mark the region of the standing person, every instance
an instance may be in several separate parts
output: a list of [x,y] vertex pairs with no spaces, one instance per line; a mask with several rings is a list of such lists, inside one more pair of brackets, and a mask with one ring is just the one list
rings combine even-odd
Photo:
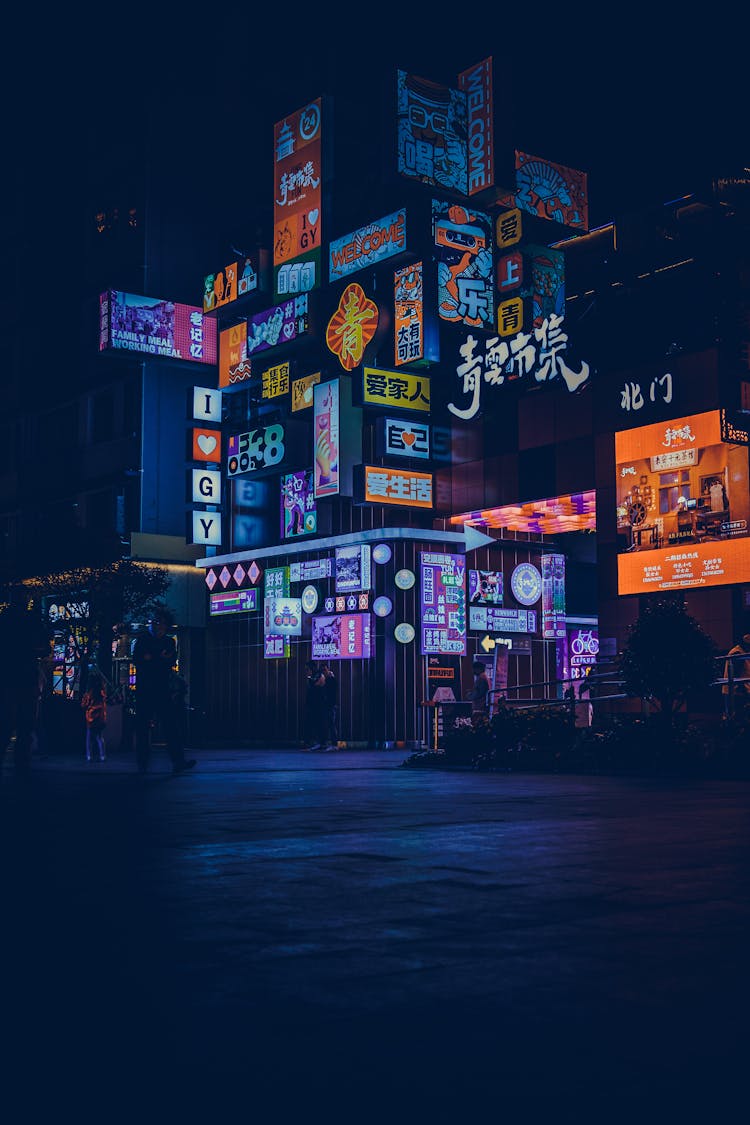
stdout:
[[160,721],[165,738],[173,772],[180,773],[195,766],[195,760],[186,760],[178,715],[170,688],[170,674],[176,661],[176,644],[174,638],[166,634],[172,623],[168,611],[160,609],[155,612],[147,633],[138,636],[133,651],[133,659],[136,669],[136,754],[139,773],[147,772],[150,759],[152,730]]
[[732,677],[735,682],[738,678],[747,678],[747,682],[741,683],[733,683],[733,697],[730,703],[729,695],[730,689],[729,684],[724,684],[722,688],[728,713],[733,713],[738,717],[743,717],[750,712],[750,633],[745,633],[728,652],[724,668],[723,678],[728,679],[731,663]]
[[327,734],[327,724],[325,678],[315,661],[307,661],[305,667],[307,676],[306,683],[305,716],[304,724],[306,745],[304,749],[309,751],[321,749],[325,742]]
[[10,593],[9,603],[0,615],[0,774],[2,770],[2,758],[14,733],[15,741],[13,761],[15,776],[24,777],[30,772],[32,743],[36,730],[41,689],[40,662],[49,652],[49,638],[40,620],[30,607],[27,590],[22,585],[13,588]]
[[327,729],[327,744],[326,749],[333,751],[338,749],[338,681],[329,663],[325,661],[322,666],[322,673],[324,677],[324,683]]
[[472,690],[469,694],[469,698],[472,703],[472,714],[486,714],[488,706],[488,696],[490,689],[489,679],[487,675],[484,663],[475,659],[472,664],[472,670],[474,678]]
[[89,677],[86,690],[81,700],[81,706],[84,711],[86,727],[86,742],[85,746],[86,760],[90,763],[93,755],[97,756],[99,761],[104,761],[106,756],[104,732],[106,725],[107,714],[106,707],[106,691],[101,677],[96,673],[92,673]]

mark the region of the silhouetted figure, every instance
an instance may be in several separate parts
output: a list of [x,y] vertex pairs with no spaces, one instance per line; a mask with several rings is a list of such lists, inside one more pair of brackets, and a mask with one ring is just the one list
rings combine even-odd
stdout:
[[32,739],[36,728],[41,688],[40,660],[49,653],[49,638],[38,617],[30,608],[27,591],[21,586],[12,588],[8,605],[0,615],[0,763],[15,732],[13,762],[16,776],[25,776],[30,772]]
[[172,620],[166,611],[158,609],[150,623],[149,632],[138,637],[133,650],[133,659],[136,669],[136,754],[139,773],[147,772],[150,760],[152,731],[160,723],[174,773],[182,772],[195,766],[195,760],[185,760],[183,729],[170,687],[170,675],[176,662],[176,644],[174,638],[166,634]]
[[327,726],[327,749],[335,751],[338,747],[338,682],[337,678],[328,662],[324,662],[321,667],[324,678],[325,699]]
[[86,690],[81,699],[81,706],[84,712],[86,728],[85,753],[87,762],[94,760],[105,761],[106,751],[104,734],[107,716],[106,705],[106,692],[102,678],[97,673],[89,674]]
[[310,750],[322,749],[326,742],[328,725],[327,720],[325,677],[315,661],[308,661],[305,666],[307,674],[305,708],[305,749]]
[[486,714],[488,706],[488,696],[490,689],[490,685],[485,666],[483,662],[475,660],[472,664],[472,670],[474,678],[472,689],[469,694],[469,698],[472,703],[472,714]]

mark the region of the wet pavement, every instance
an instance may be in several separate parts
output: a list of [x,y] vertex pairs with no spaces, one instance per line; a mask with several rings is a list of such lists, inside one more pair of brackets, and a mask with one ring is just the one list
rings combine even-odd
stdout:
[[330,1120],[386,1112],[397,1122],[408,1107],[470,1121],[513,1108],[526,1120],[578,1120],[589,1106],[607,1121],[695,1110],[724,1121],[746,1070],[750,899],[750,783],[402,770],[404,751],[308,754],[297,751],[205,750],[192,773],[174,778],[161,756],[147,778],[137,777],[131,757],[115,757],[102,764],[53,757],[35,762],[31,781],[21,785],[6,772],[0,790],[4,867],[2,910],[6,1085],[20,1083],[33,1121],[43,1102],[83,1105],[116,1092],[110,1104],[202,1108],[221,1123],[240,1110],[244,1120]]

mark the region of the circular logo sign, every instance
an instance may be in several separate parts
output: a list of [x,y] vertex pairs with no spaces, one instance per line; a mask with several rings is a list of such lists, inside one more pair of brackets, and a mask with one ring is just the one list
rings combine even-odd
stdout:
[[510,585],[513,595],[520,604],[530,606],[537,602],[541,595],[542,587],[541,575],[538,569],[530,563],[520,563],[512,572]]
[[415,632],[414,626],[407,622],[401,622],[395,627],[394,634],[396,640],[402,644],[407,644],[414,640]]
[[392,555],[392,551],[389,545],[385,543],[377,543],[372,550],[372,557],[375,562],[382,565],[390,561]]
[[415,575],[411,570],[405,569],[400,569],[395,575],[394,580],[397,587],[402,590],[410,589],[415,584]]
[[373,603],[373,611],[375,615],[382,618],[387,616],[393,611],[393,604],[390,598],[383,596],[378,596]]
[[318,592],[316,588],[310,584],[304,587],[301,596],[302,608],[307,614],[312,614],[318,606]]

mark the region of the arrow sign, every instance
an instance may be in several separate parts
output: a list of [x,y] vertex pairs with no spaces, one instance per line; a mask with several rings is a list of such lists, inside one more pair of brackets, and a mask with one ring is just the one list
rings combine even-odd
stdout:
[[488,653],[494,648],[496,643],[494,639],[487,634],[482,639],[480,643],[485,652]]
[[470,525],[464,523],[465,552],[472,551],[482,546],[495,543],[497,541],[492,537],[487,535]]

